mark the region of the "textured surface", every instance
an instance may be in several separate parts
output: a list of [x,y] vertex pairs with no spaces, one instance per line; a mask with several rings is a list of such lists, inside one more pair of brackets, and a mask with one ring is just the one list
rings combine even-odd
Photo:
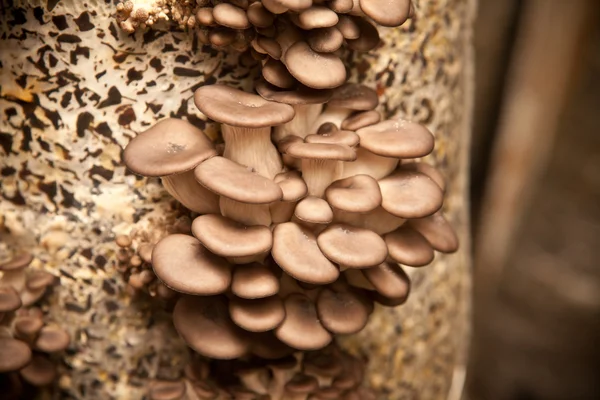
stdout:
[[[149,226],[157,229],[177,213],[157,180],[138,179],[125,171],[121,161],[121,149],[139,131],[165,116],[185,117],[214,137],[217,127],[207,123],[190,100],[194,89],[205,83],[240,83],[248,89],[253,73],[242,59],[198,46],[191,33],[153,31],[128,35],[118,30],[112,18],[113,5],[100,1],[22,1],[18,7],[5,0],[6,14],[0,33],[0,104],[1,232],[0,257],[20,248],[30,248],[38,258],[35,263],[61,276],[62,287],[56,291],[49,308],[72,332],[74,340],[65,362],[60,384],[68,396],[78,398],[141,398],[145,377],[177,375],[186,355],[167,318],[146,302],[128,297],[114,266],[114,235]],[[460,370],[464,354],[469,278],[466,188],[466,152],[469,132],[468,115],[470,93],[465,90],[471,63],[468,43],[473,5],[469,0],[423,0],[416,2],[417,19],[396,30],[381,29],[384,45],[369,55],[349,55],[352,78],[377,87],[385,116],[397,115],[424,123],[436,134],[437,145],[432,158],[449,179],[446,209],[448,219],[459,229],[463,249],[453,256],[439,256],[430,267],[412,270],[413,292],[405,307],[377,312],[368,328],[357,337],[344,340],[350,349],[370,357],[369,383],[381,392],[381,399],[419,398],[445,399],[456,367]]]

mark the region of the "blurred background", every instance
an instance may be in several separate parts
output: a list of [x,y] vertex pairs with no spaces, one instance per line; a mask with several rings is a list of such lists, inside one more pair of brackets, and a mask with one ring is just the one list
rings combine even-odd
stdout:
[[472,196],[474,247],[474,328],[466,395],[467,400],[575,400],[600,399],[600,0],[479,0],[479,14],[475,31],[477,71],[475,113],[472,148]]

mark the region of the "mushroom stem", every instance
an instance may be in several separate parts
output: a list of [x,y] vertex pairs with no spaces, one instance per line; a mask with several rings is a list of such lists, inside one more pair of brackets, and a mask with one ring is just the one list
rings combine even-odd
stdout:
[[275,127],[273,137],[274,141],[277,142],[290,135],[300,136],[303,140],[308,135],[316,132],[316,130],[311,129],[321,113],[323,108],[323,104],[306,104],[300,105],[293,105],[295,112],[295,117],[288,123]]
[[218,198],[214,193],[205,188],[197,182],[194,176],[194,171],[190,170],[179,174],[161,177],[163,185],[168,192],[188,209],[201,214],[217,213],[219,209]]
[[268,372],[266,369],[256,369],[254,370],[238,372],[238,376],[246,388],[247,388],[257,393],[262,395],[267,394],[267,390]]
[[246,166],[252,168],[262,175],[270,179],[282,171],[283,166],[279,153],[271,141],[270,135],[271,131],[271,127],[254,128],[238,127],[222,124],[222,132],[225,143],[224,157]]
[[278,201],[270,204],[270,209],[271,217],[274,224],[287,222],[292,218],[297,202],[292,202]]
[[340,177],[343,165],[341,161],[333,160],[302,159],[301,168],[302,172],[302,176],[306,183],[308,190],[308,195],[323,198],[325,191],[329,185]]
[[240,202],[221,196],[219,201],[220,211],[221,214],[226,217],[243,224],[249,226],[259,225],[270,226],[272,221],[269,206],[269,204],[249,204]]
[[318,129],[321,125],[325,123],[330,122],[336,125],[340,130],[342,122],[346,119],[351,115],[352,111],[351,109],[342,107],[328,106],[325,111],[320,114],[313,124],[310,129],[310,133],[316,133]]

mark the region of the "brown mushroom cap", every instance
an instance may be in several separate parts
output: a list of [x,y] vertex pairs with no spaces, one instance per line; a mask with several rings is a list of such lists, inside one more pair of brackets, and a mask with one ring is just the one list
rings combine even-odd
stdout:
[[318,316],[321,322],[326,329],[335,334],[350,334],[358,332],[366,326],[370,311],[365,302],[358,293],[350,290],[340,291],[335,291],[326,287],[319,293],[316,304]]
[[399,170],[391,175],[380,180],[379,184],[382,195],[382,206],[385,210],[394,215],[403,218],[421,218],[432,214],[441,208],[443,201],[443,193],[440,187],[430,178],[426,175],[416,172]]
[[355,133],[351,131],[343,130],[329,130],[333,128],[330,125],[324,124],[325,127],[322,130],[323,124],[317,134],[310,134],[305,137],[305,142],[309,143],[313,143],[336,144],[345,145],[350,147],[354,147],[358,145],[360,140],[359,136]]
[[296,279],[307,283],[318,284],[325,284],[333,282],[339,277],[339,269],[325,257],[317,245],[316,237],[312,231],[293,222],[287,222],[276,226],[273,233],[274,239],[272,251],[272,255],[277,264],[288,274]]
[[320,90],[309,88],[303,85],[298,85],[296,89],[290,90],[281,90],[267,82],[263,79],[258,81],[255,86],[255,88],[259,95],[267,100],[293,105],[314,104],[319,104],[327,102],[333,94],[333,90],[329,89]]
[[378,46],[380,42],[380,39],[378,31],[376,27],[364,18],[356,18],[355,16],[354,21],[360,31],[360,36],[356,39],[347,39],[347,46],[349,49],[358,51],[362,52],[366,52],[372,50]]
[[353,131],[378,123],[381,119],[381,114],[377,111],[371,110],[357,113],[347,118],[343,121],[341,125],[341,129]]
[[178,292],[199,295],[211,295],[221,293],[228,289],[231,282],[231,266],[223,259],[213,254],[208,250],[194,237],[182,234],[171,234],[160,240],[154,248],[152,254],[152,263],[153,269],[159,279],[168,287]]
[[220,297],[183,296],[177,302],[173,311],[173,323],[180,336],[195,351],[207,357],[219,359],[231,359],[240,357],[248,352],[249,344],[247,338],[243,331],[232,322],[226,305]]
[[336,224],[328,227],[317,238],[318,247],[329,260],[348,268],[367,268],[375,266],[383,262],[387,256],[387,247],[383,239],[376,233],[366,229],[343,224]]
[[350,147],[345,145],[325,143],[316,143],[296,142],[288,146],[285,153],[290,156],[296,158],[312,160],[325,160],[348,161],[352,161],[356,159],[356,152]]
[[335,89],[332,97],[328,104],[329,106],[347,108],[353,110],[366,111],[373,110],[379,103],[377,92],[368,86],[352,83],[347,83]]
[[333,54],[329,53],[318,53],[312,50],[308,44],[303,41],[299,41],[290,46],[283,56],[283,61],[291,74],[302,84],[315,89],[328,89],[337,87],[343,84],[346,80],[346,72],[345,67],[340,58]]
[[217,154],[212,142],[206,137],[202,131],[184,120],[168,118],[160,121],[131,140],[125,149],[123,156],[125,163],[130,170],[137,174],[150,177],[165,176],[183,172],[192,169],[205,160]]
[[434,249],[443,253],[453,253],[459,248],[459,240],[454,230],[444,217],[440,211],[428,217],[416,219],[410,221],[410,226],[416,230],[427,239]]
[[344,41],[344,37],[338,29],[332,26],[332,27],[323,28],[311,30],[308,34],[307,41],[309,45],[315,52],[326,53],[331,53],[337,51],[342,45]]
[[292,379],[287,382],[285,386],[286,395],[290,398],[295,398],[292,396],[303,394],[309,394],[317,390],[319,387],[318,381],[315,377],[301,373],[296,373],[292,378]]
[[267,62],[263,66],[262,70],[262,74],[265,80],[271,84],[283,89],[289,89],[295,86],[296,81],[289,72],[283,63],[272,58],[269,58]]
[[[353,17],[348,15],[339,15],[339,21],[336,27],[343,35],[344,39],[349,40],[354,40],[359,38],[361,33],[360,28]],[[352,0],[349,1],[353,2]]]
[[249,93],[223,85],[216,84],[203,86],[196,90],[194,97],[195,103],[198,109],[208,117],[218,122],[233,126],[255,128],[273,126],[279,125],[290,121],[295,115],[294,110],[290,105],[268,101],[257,95]]
[[234,271],[231,287],[232,293],[241,298],[250,299],[269,297],[278,293],[280,287],[278,278],[275,274],[269,267],[256,263],[236,267]]
[[348,224],[354,226],[364,228],[372,231],[380,235],[391,232],[395,230],[406,222],[406,220],[395,216],[386,211],[380,206],[366,213],[356,213],[346,212],[338,209],[334,209],[334,221],[336,222]]
[[268,227],[259,225],[253,226],[247,226],[217,214],[208,214],[197,217],[192,224],[192,233],[205,247],[213,253],[225,257],[245,257],[264,253],[270,250],[272,245],[272,236],[271,231]]
[[331,9],[337,13],[342,14],[349,13],[352,9],[354,4],[353,0],[333,0],[329,2],[329,6]]
[[408,163],[404,163],[401,165],[401,169],[406,170],[419,172],[424,174],[428,176],[435,182],[439,185],[444,193],[446,189],[446,184],[445,179],[441,172],[430,164],[423,162],[410,162]]
[[23,252],[18,254],[8,261],[0,265],[0,271],[9,271],[22,269],[26,267],[33,261],[33,256],[29,253]]
[[411,6],[411,0],[394,0],[391,2],[388,0],[360,0],[360,9],[369,17],[380,25],[388,27],[396,27],[401,25],[409,18]]
[[55,364],[46,357],[35,353],[32,358],[30,363],[19,371],[20,375],[25,381],[34,386],[39,387],[48,385],[55,381],[58,374]]
[[308,196],[300,201],[297,205],[294,211],[294,215],[300,220],[305,222],[317,224],[329,224],[333,219],[333,212],[326,200],[313,196]]
[[317,5],[314,5],[309,8],[300,12],[297,17],[297,25],[303,29],[308,30],[331,27],[335,26],[338,22],[338,17],[337,13],[326,7]]
[[408,297],[410,290],[410,279],[400,266],[385,262],[376,267],[361,271],[366,279],[375,287],[379,296],[375,295],[375,300],[381,304],[388,306],[396,306],[404,303]]
[[255,2],[250,4],[247,10],[247,16],[252,25],[259,28],[266,28],[272,26],[275,19],[275,16],[265,8],[261,2]]
[[15,337],[25,339],[31,338],[37,335],[44,325],[43,319],[32,316],[19,316],[14,320],[13,325],[15,332]]
[[235,324],[250,332],[263,332],[272,330],[281,324],[286,315],[281,297],[276,296],[250,300],[237,298],[232,298],[229,303],[229,309],[230,315]]
[[289,171],[276,175],[273,181],[279,185],[283,193],[282,201],[290,202],[297,201],[306,196],[308,190],[306,184],[297,171]]
[[213,16],[215,21],[219,24],[233,29],[245,29],[251,26],[245,11],[243,9],[227,3],[220,3],[215,5],[212,11]]
[[261,0],[261,2],[265,8],[269,11],[274,14],[281,14],[287,12],[290,8],[284,5],[283,5],[281,1],[279,0]]
[[376,180],[367,175],[355,175],[348,178],[335,181],[326,189],[325,194],[328,203],[335,208],[345,211],[357,213],[365,213],[373,210],[381,204],[382,198],[379,186]]
[[61,351],[67,348],[70,342],[70,334],[61,327],[50,325],[45,325],[40,331],[34,346],[35,349],[46,353],[51,353]]
[[197,181],[205,187],[221,196],[237,201],[250,204],[267,204],[281,199],[283,195],[281,188],[271,180],[235,162],[223,157],[217,156],[199,165],[194,172]]
[[360,137],[361,147],[381,156],[387,157],[406,158],[416,158],[425,156],[433,150],[435,142],[433,135],[422,125],[402,120],[388,120],[360,129],[356,132]]
[[295,293],[289,295],[284,302],[286,317],[282,324],[275,329],[275,335],[283,342],[294,348],[301,350],[314,350],[322,348],[331,342],[332,338],[328,331],[324,329],[320,322],[314,305],[308,297],[302,294]]
[[181,399],[184,395],[186,391],[185,383],[183,380],[171,381],[166,381],[163,380],[159,381],[154,381],[150,383],[149,391],[148,395],[150,400],[176,400]]
[[288,9],[298,12],[307,9],[312,5],[313,1],[311,0],[276,0],[277,2]]
[[4,373],[19,370],[29,363],[32,357],[31,351],[28,345],[22,341],[6,337],[0,337],[0,373]]
[[20,297],[17,291],[11,286],[0,286],[0,313],[11,312],[20,308],[22,304]]
[[26,287],[30,290],[36,290],[43,289],[51,285],[55,281],[56,277],[52,274],[46,271],[42,270],[35,270],[33,271],[29,271],[27,275]]
[[393,232],[385,235],[385,241],[388,247],[389,256],[398,263],[414,267],[427,265],[433,261],[434,255],[433,249],[428,241],[420,233],[408,226],[404,225]]

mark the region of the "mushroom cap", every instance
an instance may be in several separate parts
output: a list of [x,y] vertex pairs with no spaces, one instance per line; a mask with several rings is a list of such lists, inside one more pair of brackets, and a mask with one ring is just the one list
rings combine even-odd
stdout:
[[214,26],[215,24],[215,20],[213,14],[213,8],[211,7],[202,7],[197,10],[196,15],[196,19],[200,25],[207,26]]
[[335,208],[344,211],[356,213],[365,213],[373,210],[381,204],[382,198],[378,183],[375,179],[367,175],[355,175],[353,176],[335,181],[326,189],[325,194],[328,203]]
[[251,300],[238,298],[231,298],[229,304],[229,312],[231,317],[235,324],[248,331],[253,332],[263,332],[272,330],[281,324],[286,316],[282,300],[278,295],[264,298]]
[[315,284],[327,284],[335,281],[339,275],[339,269],[325,257],[317,245],[316,237],[312,231],[293,222],[287,222],[276,226],[273,233],[274,239],[272,251],[272,255],[276,263],[288,274],[294,278],[303,282]]
[[[344,39],[349,40],[354,40],[359,38],[361,33],[360,28],[357,24],[352,16],[346,15],[339,15],[339,21],[336,27],[343,35]],[[354,0],[349,0],[352,2]]]
[[313,0],[275,0],[275,1],[288,9],[298,12],[309,8],[313,4]]
[[382,195],[382,206],[385,210],[394,215],[403,218],[421,218],[432,214],[439,210],[443,203],[443,193],[440,187],[430,178],[427,175],[417,172],[398,170],[396,172],[380,180],[379,184]]
[[360,138],[361,147],[362,147],[378,155],[386,157],[407,158],[417,158],[425,156],[433,150],[435,144],[435,140],[433,136],[423,125],[403,120],[388,120],[360,129],[356,132]]
[[0,271],[10,271],[15,270],[22,269],[28,266],[33,260],[33,255],[27,252],[23,252],[18,254],[12,258],[8,261],[0,265]]
[[18,309],[22,306],[22,302],[20,298],[19,293],[11,286],[0,286],[0,313],[12,312]]
[[274,126],[288,122],[294,117],[295,113],[294,109],[290,105],[268,101],[255,94],[249,93],[220,84],[202,86],[196,90],[194,97],[195,103],[198,109],[208,117],[215,121],[233,126],[252,128],[256,128]]
[[184,395],[186,391],[185,383],[183,380],[169,381],[162,380],[160,381],[154,381],[150,383],[148,396],[150,400],[177,400],[181,399]]
[[312,50],[308,43],[303,41],[299,41],[290,46],[283,56],[283,61],[289,71],[300,83],[311,88],[318,89],[328,89],[337,87],[343,84],[346,80],[346,70],[344,64],[338,56],[330,53],[318,53]]
[[296,142],[288,146],[285,153],[290,156],[295,158],[315,160],[355,161],[356,157],[356,153],[353,148],[345,145],[325,143],[318,143]]
[[152,256],[152,267],[158,278],[168,287],[178,292],[197,295],[212,295],[221,293],[229,288],[231,281],[231,266],[224,259],[213,254],[208,250],[194,237],[182,234],[171,234],[160,240],[153,249]]
[[354,17],[353,19],[355,23],[358,27],[360,34],[358,38],[354,39],[347,39],[347,46],[349,49],[358,51],[362,52],[366,52],[372,50],[378,46],[380,42],[380,39],[378,31],[376,27],[364,18],[358,18]]
[[381,304],[388,306],[396,306],[404,303],[408,297],[410,290],[410,279],[400,266],[385,262],[376,267],[361,271],[366,279],[373,285],[380,296],[375,296],[375,300]]
[[366,213],[354,213],[343,211],[338,209],[334,209],[334,222],[345,223],[354,226],[368,229],[380,235],[391,232],[395,230],[406,222],[406,220],[395,216],[386,211],[380,206]]
[[352,110],[365,111],[373,110],[380,103],[376,91],[369,87],[364,85],[352,83],[347,83],[333,90],[335,91],[331,99],[328,103],[329,106],[347,108]]
[[274,182],[279,185],[283,193],[282,201],[290,202],[297,201],[305,197],[308,191],[307,187],[305,182],[297,171],[287,171],[289,172],[280,173],[274,177]]
[[246,12],[249,20],[253,26],[260,28],[266,28],[273,25],[274,19],[275,21],[275,16],[265,8],[261,2],[256,2],[251,4],[250,4]]
[[300,12],[297,17],[297,25],[303,29],[308,30],[331,27],[335,26],[338,22],[338,16],[336,12],[325,6],[314,5]]
[[301,373],[297,373],[286,383],[285,388],[286,393],[291,397],[296,394],[306,394],[311,393],[315,391],[319,388],[318,380],[314,376],[308,375]]
[[329,125],[324,124],[319,128],[326,126],[316,134],[311,134],[305,137],[305,142],[310,143],[337,144],[353,147],[357,146],[359,144],[360,140],[359,136],[355,133],[351,131],[343,130],[328,130],[331,129]]
[[333,94],[333,90],[329,89],[320,90],[309,88],[303,85],[298,85],[294,90],[281,90],[262,79],[256,83],[255,88],[261,97],[267,100],[274,101],[291,105],[316,104],[321,104],[327,102]]
[[264,253],[270,250],[272,245],[272,235],[271,231],[268,227],[260,225],[252,226],[247,226],[217,214],[208,214],[197,217],[193,222],[192,227],[192,233],[208,250],[217,255],[225,257],[245,257]]
[[50,353],[62,351],[67,348],[70,342],[70,334],[62,328],[54,325],[45,325],[40,331],[34,345],[35,349],[46,353]]
[[415,219],[410,221],[410,226],[416,230],[427,239],[434,249],[443,253],[452,253],[458,250],[459,244],[458,238],[452,227],[444,217],[441,212],[439,212],[425,218]]
[[30,337],[37,334],[41,329],[44,325],[42,318],[38,318],[34,316],[20,316],[15,319],[13,323],[14,329],[18,337],[19,336],[26,337]]
[[30,362],[32,355],[30,348],[26,343],[12,338],[4,337],[0,337],[0,373],[16,371],[24,367]]
[[172,118],[168,118],[160,121],[147,130],[141,133],[131,140],[125,149],[123,154],[124,162],[130,170],[137,174],[150,177],[166,176],[187,171],[192,169],[207,159],[218,154],[210,140],[202,131],[186,121]]
[[326,200],[313,196],[308,196],[300,201],[295,207],[294,214],[299,220],[310,223],[321,224],[329,224],[333,219],[333,212]]
[[322,348],[329,344],[332,338],[328,331],[324,329],[320,322],[314,305],[309,298],[305,295],[297,293],[292,293],[284,301],[286,317],[282,324],[275,329],[275,333],[276,337],[286,344],[299,350],[314,350]]
[[25,381],[34,386],[39,387],[48,385],[55,381],[58,374],[55,364],[46,357],[35,353],[32,358],[30,363],[19,371],[20,375]]
[[360,9],[370,18],[380,25],[387,27],[397,27],[401,25],[409,18],[411,7],[411,0],[394,0],[391,2],[388,0],[360,0]]
[[439,185],[444,193],[446,189],[446,184],[445,179],[441,172],[430,164],[423,162],[410,162],[408,163],[404,163],[401,165],[401,169],[404,170],[414,171],[422,173],[428,176],[435,182]]
[[354,4],[353,0],[333,0],[329,2],[329,6],[332,10],[336,12],[336,13],[343,14],[349,13],[352,9]]
[[357,113],[347,118],[343,121],[341,125],[341,129],[353,131],[378,123],[381,119],[381,114],[377,111],[371,110]]
[[316,306],[320,321],[326,329],[335,334],[350,334],[358,332],[366,326],[368,319],[370,310],[365,304],[365,300],[361,298],[357,292],[349,290],[343,291],[335,291],[326,287],[319,294],[316,302]]
[[219,359],[232,359],[237,358],[247,353],[249,347],[249,343],[244,332],[231,321],[227,306],[220,297],[214,296],[209,297],[199,296],[183,296],[177,302],[173,311],[173,323],[180,336],[195,351],[207,357]]
[[318,247],[329,260],[348,268],[367,268],[375,266],[383,262],[387,256],[387,247],[384,240],[376,233],[367,229],[355,227],[344,224],[334,224],[325,229],[317,238]]
[[46,271],[42,270],[36,270],[32,271],[28,271],[26,285],[28,290],[37,290],[45,288],[51,285],[55,281],[56,277],[52,274]]
[[341,32],[336,28],[332,26],[332,27],[323,28],[311,30],[308,34],[307,41],[309,45],[315,52],[326,53],[331,53],[337,51],[342,45],[344,41],[344,38]]
[[283,195],[281,188],[271,180],[235,162],[223,157],[217,156],[199,165],[194,172],[197,181],[205,187],[221,196],[244,203],[253,204],[267,204],[281,199]]
[[248,28],[251,26],[245,10],[228,3],[220,3],[215,5],[212,11],[214,19],[219,25],[225,26],[234,29],[238,29],[240,30]]
[[[280,60],[282,53],[282,49],[278,42],[274,39],[262,36],[256,37],[256,43],[261,50],[265,53],[270,56],[272,60]],[[270,59],[266,62],[271,61]]]
[[285,89],[289,89],[295,86],[296,81],[293,77],[289,72],[283,63],[272,58],[269,58],[263,66],[262,70],[262,74],[265,80],[271,84],[280,88]]
[[432,262],[434,257],[434,251],[427,239],[418,232],[406,224],[393,232],[385,235],[384,239],[387,245],[390,258],[399,263],[414,267],[423,266]]
[[253,263],[247,265],[239,266],[234,269],[231,287],[232,293],[241,298],[252,299],[262,298],[272,296],[278,293],[280,286],[278,278],[272,270],[268,267],[258,263]]

